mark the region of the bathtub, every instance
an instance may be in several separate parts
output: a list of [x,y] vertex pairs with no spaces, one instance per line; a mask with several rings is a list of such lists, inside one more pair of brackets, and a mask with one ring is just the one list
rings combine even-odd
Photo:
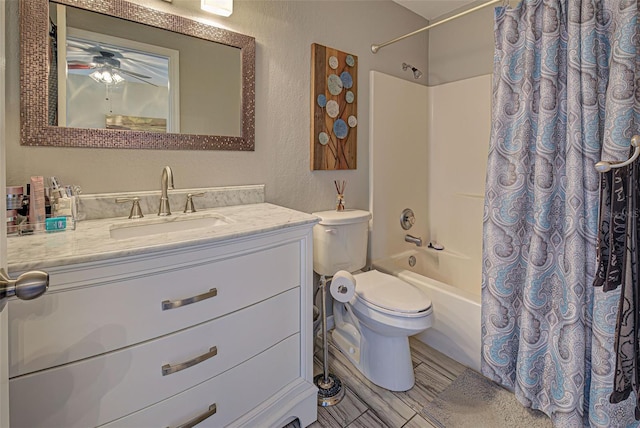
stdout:
[[[470,368],[480,371],[481,338],[481,313],[480,274],[463,268],[469,265],[469,259],[464,256],[447,250],[439,251],[427,248],[421,248],[399,254],[385,260],[375,261],[373,265],[375,269],[394,275],[424,291],[433,302],[433,326],[415,337],[421,341]],[[409,259],[415,260],[415,266],[410,266]]]

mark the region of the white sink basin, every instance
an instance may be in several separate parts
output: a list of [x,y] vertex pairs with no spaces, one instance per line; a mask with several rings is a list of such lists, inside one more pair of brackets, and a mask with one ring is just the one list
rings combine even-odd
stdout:
[[208,229],[232,223],[227,219],[217,214],[199,214],[195,214],[161,217],[147,219],[131,220],[129,222],[110,226],[110,236],[114,239],[125,239],[165,233],[190,231],[196,229]]

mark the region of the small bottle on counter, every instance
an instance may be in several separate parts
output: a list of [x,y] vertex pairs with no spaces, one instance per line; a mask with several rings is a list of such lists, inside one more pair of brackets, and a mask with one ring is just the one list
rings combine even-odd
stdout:
[[22,208],[23,192],[23,186],[9,186],[6,190],[6,209],[7,231],[8,234],[13,234],[17,232],[18,214],[18,210]]
[[30,183],[26,184],[26,192],[23,194],[21,206],[18,209],[18,214],[28,219],[29,210],[30,192]]
[[45,216],[46,218],[50,218],[52,217],[52,213],[51,196],[50,197],[51,192],[50,188],[46,187],[45,186],[45,191],[44,195],[45,201]]

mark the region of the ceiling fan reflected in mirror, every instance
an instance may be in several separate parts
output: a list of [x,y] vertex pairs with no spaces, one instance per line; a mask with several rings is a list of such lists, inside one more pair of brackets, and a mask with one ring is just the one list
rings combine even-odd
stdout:
[[91,78],[97,82],[109,85],[117,85],[128,80],[143,82],[152,86],[166,86],[165,80],[168,84],[167,65],[167,59],[155,55],[112,46],[103,45],[88,41],[67,37],[67,67],[70,72],[79,72],[86,71]]
[[93,56],[91,63],[76,61],[68,62],[68,69],[93,69],[89,76],[99,83],[110,84],[117,84],[122,83],[125,79],[122,74],[128,75],[143,82],[156,86],[151,82],[143,79],[150,79],[151,77],[146,75],[122,69],[120,61],[116,57],[121,55],[115,52],[111,52],[106,50],[100,50],[98,55]]

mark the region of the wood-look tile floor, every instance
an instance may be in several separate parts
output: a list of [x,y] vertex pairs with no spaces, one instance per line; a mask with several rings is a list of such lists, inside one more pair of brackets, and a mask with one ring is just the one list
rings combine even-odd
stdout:
[[[337,375],[346,388],[344,399],[336,406],[318,408],[318,421],[309,426],[313,428],[332,428],[336,427],[361,428],[387,427],[392,428],[443,428],[439,423],[426,420],[420,413],[426,403],[432,400],[453,382],[467,368],[457,362],[417,340],[411,338],[410,341],[416,381],[412,389],[405,392],[392,392],[377,386],[363,376],[333,344],[329,345],[329,372]],[[314,374],[322,373],[322,346],[316,348]]]

